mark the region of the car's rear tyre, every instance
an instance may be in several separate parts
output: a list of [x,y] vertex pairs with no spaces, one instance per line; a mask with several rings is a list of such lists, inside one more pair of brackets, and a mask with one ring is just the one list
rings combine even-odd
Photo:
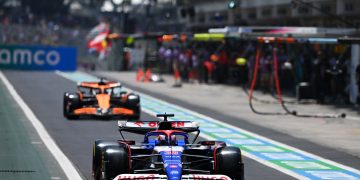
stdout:
[[92,175],[94,180],[101,180],[101,174],[102,158],[103,158],[102,154],[104,150],[107,146],[111,146],[118,145],[118,142],[114,141],[96,140],[94,144],[93,145],[93,150],[92,169]]
[[239,148],[235,147],[224,147],[217,150],[216,155],[216,162],[215,160],[216,165],[215,169],[215,173],[220,174],[226,175],[232,179],[239,180],[244,180],[244,166],[242,161],[241,152]]
[[74,115],[71,113],[75,107],[76,106],[79,104],[79,98],[77,94],[71,94],[75,97],[71,98],[69,97],[70,93],[64,93],[63,100],[63,113],[64,117],[65,117],[70,120],[77,119],[79,119],[79,117],[78,115]]
[[118,145],[116,146],[108,146],[104,149],[103,153],[102,170],[103,179],[106,180],[110,180],[114,179],[117,175],[127,173],[129,173],[129,156],[126,148],[122,146]]
[[133,93],[129,93],[131,94],[128,94],[128,102],[129,108],[133,110],[134,111],[134,115],[131,116],[127,119],[132,120],[139,120],[140,118],[141,111],[140,102],[140,96]]
[[135,121],[140,120],[141,110],[139,105],[137,106],[136,106],[132,108],[134,112],[134,115],[128,117],[128,120],[131,121]]

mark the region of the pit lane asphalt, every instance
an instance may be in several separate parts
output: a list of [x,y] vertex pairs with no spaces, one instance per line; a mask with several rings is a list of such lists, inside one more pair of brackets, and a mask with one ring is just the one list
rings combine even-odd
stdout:
[[[63,78],[51,72],[34,72],[12,71],[4,71],[4,73],[20,95],[43,124],[61,149],[68,157],[86,179],[91,179],[92,143],[97,139],[115,140],[120,138],[116,125],[116,121],[92,120],[76,120],[70,121],[65,119],[62,114],[62,103],[63,93],[69,91],[75,91],[76,83]],[[248,179],[288,180],[293,178],[248,158],[244,157],[245,169],[245,178]],[[218,117],[219,115],[205,109],[194,107],[193,110],[197,111],[210,116]],[[167,97],[163,97],[158,94],[153,94],[149,92],[149,94],[164,100],[169,100],[169,102],[182,105],[183,103]],[[157,119],[143,112],[140,120],[155,120]],[[137,141],[141,140],[141,136],[131,136]],[[135,90],[142,91],[134,87],[129,87]]]

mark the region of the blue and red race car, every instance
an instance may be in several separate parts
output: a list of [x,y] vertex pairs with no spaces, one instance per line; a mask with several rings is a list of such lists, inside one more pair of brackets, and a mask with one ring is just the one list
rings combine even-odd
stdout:
[[[93,168],[92,170],[93,178],[97,180],[102,179],[110,180],[111,179],[168,179],[172,180],[189,179],[235,179],[244,180],[244,166],[240,149],[236,147],[228,147],[225,142],[217,141],[203,141],[195,142],[200,132],[199,127],[196,122],[186,121],[167,121],[167,118],[173,116],[173,114],[159,114],[158,117],[164,117],[164,121],[157,122],[153,121],[119,122],[119,131],[123,139],[116,141],[111,141],[99,140],[95,141],[93,149]],[[144,139],[142,143],[137,144],[132,140],[125,140],[122,132],[130,132],[144,135]],[[192,141],[190,143],[190,133],[196,133]]]

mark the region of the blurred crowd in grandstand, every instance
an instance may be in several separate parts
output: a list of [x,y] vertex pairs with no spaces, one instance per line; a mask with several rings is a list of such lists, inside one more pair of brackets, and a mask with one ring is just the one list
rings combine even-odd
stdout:
[[58,14],[52,15],[44,15],[34,14],[28,9],[20,8],[18,9],[12,9],[9,11],[0,10],[0,20],[1,24],[0,31],[0,43],[5,44],[28,44],[59,45],[71,45],[78,46],[82,41],[88,31],[88,28],[95,25],[96,21],[94,22],[86,18],[76,17],[75,16]]
[[27,8],[18,7],[20,8],[13,8],[9,10],[0,10],[0,44],[11,45],[38,45],[61,46],[69,46],[77,48],[78,59],[78,63],[87,66],[93,66],[92,62],[96,61],[96,57],[90,56],[86,47],[86,36],[90,29],[98,23],[97,19],[92,19],[85,17],[79,17],[68,14],[62,14],[58,13],[50,14],[34,14]]

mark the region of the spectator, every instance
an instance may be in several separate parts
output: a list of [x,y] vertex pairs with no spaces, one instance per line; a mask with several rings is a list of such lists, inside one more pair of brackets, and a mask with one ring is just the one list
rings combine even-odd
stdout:
[[225,83],[225,81],[228,77],[228,56],[225,50],[221,50],[219,54],[220,54],[219,57],[217,69],[217,74],[216,78],[217,83]]
[[317,57],[313,60],[311,72],[311,83],[313,86],[313,91],[317,100],[319,103],[323,103],[325,98],[325,75],[325,57],[322,51],[320,51],[317,53]]

